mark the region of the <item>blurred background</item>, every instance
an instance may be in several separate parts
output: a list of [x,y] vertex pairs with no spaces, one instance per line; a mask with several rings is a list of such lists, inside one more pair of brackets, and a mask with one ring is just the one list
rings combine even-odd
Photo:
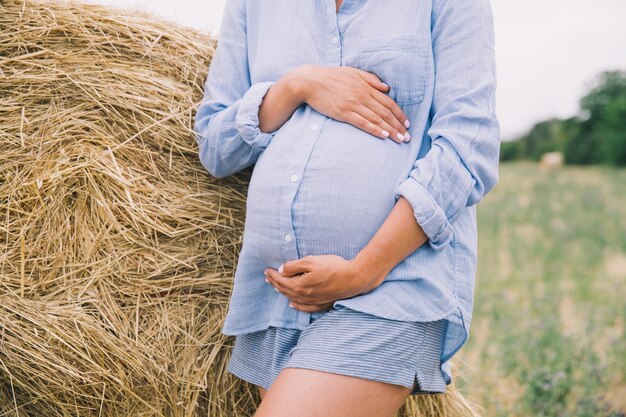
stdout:
[[[495,20],[498,77],[497,110],[502,132],[501,181],[478,207],[480,255],[471,336],[459,355],[463,374],[456,382],[471,399],[484,407],[486,416],[603,416],[626,416],[626,245],[626,2],[622,0],[530,0],[523,2],[491,0]],[[226,0],[88,0],[96,3],[146,10],[219,37],[221,15]]]

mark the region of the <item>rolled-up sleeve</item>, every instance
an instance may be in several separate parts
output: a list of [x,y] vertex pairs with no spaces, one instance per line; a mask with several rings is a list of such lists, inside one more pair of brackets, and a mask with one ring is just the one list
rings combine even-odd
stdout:
[[496,75],[493,16],[489,0],[440,0],[433,9],[432,40],[435,69],[435,84],[431,112],[432,118],[428,133],[432,146],[424,157],[416,160],[409,176],[398,184],[394,191],[394,198],[405,197],[413,207],[414,216],[428,237],[430,245],[437,250],[450,243],[453,233],[452,224],[464,208],[478,203],[497,183],[500,140],[500,129],[495,110]]
[[258,113],[263,98],[274,82],[270,80],[257,82],[251,85],[247,48],[246,7],[246,0],[227,0],[222,18],[217,47],[213,55],[204,87],[204,93],[194,118],[194,131],[199,148],[199,157],[202,164],[213,177],[222,178],[239,171],[255,163],[259,156],[268,145],[275,132],[267,133],[260,131]]

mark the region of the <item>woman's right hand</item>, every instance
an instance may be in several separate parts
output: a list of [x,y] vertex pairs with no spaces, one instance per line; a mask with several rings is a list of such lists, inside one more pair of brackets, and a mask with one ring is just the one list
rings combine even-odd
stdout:
[[375,74],[354,67],[344,66],[335,67],[306,64],[294,69],[292,75],[297,81],[298,86],[297,90],[301,100],[312,107],[320,113],[337,120],[349,123],[369,133],[382,139],[389,138],[399,143],[406,142],[411,139],[407,130],[410,124],[406,115],[394,100],[385,94],[390,87],[382,82]]

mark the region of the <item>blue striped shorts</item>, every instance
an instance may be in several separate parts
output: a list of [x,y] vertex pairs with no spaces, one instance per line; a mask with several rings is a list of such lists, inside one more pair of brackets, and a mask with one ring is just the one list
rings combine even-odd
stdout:
[[239,378],[268,389],[283,368],[304,368],[340,374],[404,386],[412,388],[411,395],[439,393],[446,393],[446,383],[440,367],[440,362],[447,321],[414,322],[390,320],[354,310],[344,306],[337,306],[330,310],[312,314],[309,326],[302,330],[270,326],[266,329],[236,336],[227,370]]

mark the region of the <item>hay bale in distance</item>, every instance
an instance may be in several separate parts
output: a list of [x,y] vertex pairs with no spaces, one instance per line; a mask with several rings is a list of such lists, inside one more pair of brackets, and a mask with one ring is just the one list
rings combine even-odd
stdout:
[[[245,198],[251,168],[224,179],[213,179],[199,164],[192,122],[217,40],[203,33],[167,22],[145,12],[73,2],[33,0],[0,0],[0,414],[8,416],[252,416],[258,402],[257,389],[225,372],[233,339],[219,333],[229,300],[245,216]],[[406,416],[473,416],[470,406],[453,386],[447,394],[408,399],[401,413]]]
[[564,155],[560,152],[546,152],[541,155],[540,162],[539,164],[542,169],[546,170],[550,170],[557,169],[562,167],[564,163]]

